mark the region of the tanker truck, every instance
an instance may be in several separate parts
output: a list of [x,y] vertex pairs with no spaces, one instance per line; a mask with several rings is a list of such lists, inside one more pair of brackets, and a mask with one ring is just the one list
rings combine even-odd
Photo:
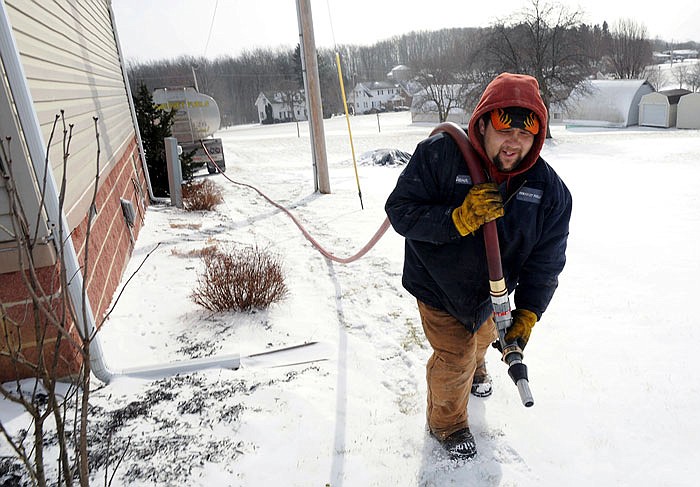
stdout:
[[[174,121],[171,129],[172,136],[176,138],[184,153],[195,151],[192,160],[197,165],[206,165],[208,172],[212,174],[217,172],[217,167],[225,172],[225,162],[222,142],[220,138],[211,137],[220,127],[220,114],[218,106],[213,98],[207,95],[200,93],[193,87],[175,87],[173,88],[158,88],[153,91],[153,101],[158,109],[168,111],[172,109],[176,110]],[[216,164],[213,164],[202,147],[203,142],[205,147]]]

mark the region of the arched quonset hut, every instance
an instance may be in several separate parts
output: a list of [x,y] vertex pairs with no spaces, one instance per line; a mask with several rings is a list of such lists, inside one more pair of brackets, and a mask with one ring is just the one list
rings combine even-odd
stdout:
[[639,107],[639,126],[645,126],[669,128],[676,125],[678,104],[682,96],[691,93],[689,90],[681,89],[674,89],[650,93],[642,97]]
[[700,129],[700,93],[692,93],[685,95],[679,100],[677,116],[677,128],[690,129]]
[[606,127],[625,127],[639,124],[639,104],[643,96],[654,91],[652,86],[645,80],[587,80],[583,91],[577,90],[569,98],[566,103],[566,111],[562,121],[567,124]]

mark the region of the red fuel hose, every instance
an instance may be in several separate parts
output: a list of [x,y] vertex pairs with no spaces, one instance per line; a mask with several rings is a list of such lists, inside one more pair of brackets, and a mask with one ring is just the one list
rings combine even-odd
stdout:
[[359,259],[372,249],[383,236],[391,225],[387,217],[372,237],[360,250],[353,255],[345,258],[336,256],[320,245],[293,214],[283,206],[273,200],[255,187],[249,184],[236,181],[232,179],[224,173],[211,156],[203,141],[200,140],[201,145],[208,158],[223,177],[232,183],[252,189],[271,204],[282,211],[291,219],[314,248],[325,257],[330,260],[338,263],[345,264],[351,263]]

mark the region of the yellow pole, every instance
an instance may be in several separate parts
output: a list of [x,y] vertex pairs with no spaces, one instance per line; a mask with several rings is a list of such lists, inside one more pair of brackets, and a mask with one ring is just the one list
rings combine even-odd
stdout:
[[349,115],[343,80],[339,53],[336,51],[336,61],[339,80],[344,107],[349,136],[355,174],[358,191],[358,195],[360,200],[361,208],[364,209],[363,204],[358,172],[357,167],[356,160]]

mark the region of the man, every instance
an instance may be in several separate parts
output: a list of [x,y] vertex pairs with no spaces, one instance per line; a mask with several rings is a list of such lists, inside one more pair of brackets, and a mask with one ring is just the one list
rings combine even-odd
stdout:
[[502,73],[487,86],[469,122],[468,137],[490,182],[473,186],[465,161],[450,135],[439,133],[419,143],[386,203],[386,212],[395,230],[406,238],[403,286],[417,299],[424,332],[434,351],[426,366],[427,390],[427,421],[430,432],[454,458],[470,458],[476,454],[476,446],[468,424],[467,405],[470,393],[483,397],[491,394],[491,381],[485,366],[485,354],[489,344],[497,338],[490,299],[488,272],[481,225],[496,219],[504,275],[509,292],[514,292],[513,322],[505,337],[508,343],[517,341],[522,348],[527,344],[532,327],[541,317],[552,297],[565,262],[565,253],[571,209],[571,195],[557,174],[539,155],[546,136],[547,112],[540,95],[537,81],[530,76]]

